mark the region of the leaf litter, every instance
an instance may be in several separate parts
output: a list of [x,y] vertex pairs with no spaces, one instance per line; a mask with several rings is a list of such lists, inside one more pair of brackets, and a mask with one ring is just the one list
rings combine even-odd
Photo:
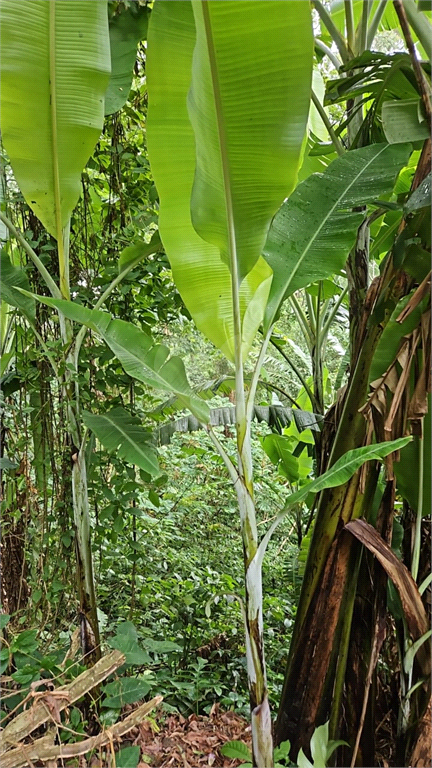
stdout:
[[140,746],[142,758],[138,768],[195,768],[199,766],[210,766],[214,768],[236,768],[241,761],[221,756],[220,749],[227,741],[242,740],[251,748],[251,730],[248,721],[233,711],[223,711],[216,702],[207,716],[191,714],[186,718],[177,713],[166,716],[162,722],[158,723],[158,731],[150,720],[143,722],[132,731],[128,737],[134,745]]

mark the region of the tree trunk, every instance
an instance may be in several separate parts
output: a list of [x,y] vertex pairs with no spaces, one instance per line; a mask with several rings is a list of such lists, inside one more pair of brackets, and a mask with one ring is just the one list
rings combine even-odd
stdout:
[[2,605],[5,612],[9,614],[14,614],[25,609],[28,603],[29,591],[27,583],[27,566],[25,556],[25,540],[26,524],[25,501],[21,493],[21,499],[17,497],[17,504],[22,505],[19,519],[15,519],[16,510],[10,509],[3,512],[2,520],[3,534],[1,548],[1,589]]
[[[340,531],[347,522],[365,513],[374,490],[372,481],[368,484],[362,471],[362,482],[357,474],[345,486],[323,491],[318,504],[315,525],[310,547],[294,629],[276,727],[276,743],[290,739],[292,747],[292,756],[296,757],[299,748],[307,749],[313,729],[322,722],[317,720],[318,714],[323,717],[322,697],[325,697],[325,682],[330,662],[343,649],[335,648],[332,656],[332,646],[340,618],[345,586],[349,584],[352,577],[348,570],[352,545]],[[329,467],[347,451],[362,445],[366,436],[366,422],[359,410],[366,402],[369,386],[371,364],[379,339],[398,301],[409,292],[413,281],[403,270],[394,268],[391,251],[387,257],[379,278],[374,281],[367,292],[361,315],[357,320],[355,357],[352,361],[351,374],[340,420],[329,460]],[[416,188],[427,175],[430,165],[430,140],[424,147],[412,188]],[[363,700],[367,669],[363,669],[358,678],[351,698]],[[372,637],[374,633],[375,619],[372,613],[368,619],[368,630],[361,628]],[[358,709],[355,723],[349,723],[350,733],[358,724]],[[339,637],[347,636],[348,627]]]
[[[2,536],[0,565],[1,587],[1,595],[3,610],[9,614],[13,614],[26,608],[28,602],[29,590],[27,583],[27,566],[25,554],[25,548],[27,519],[26,490],[18,491],[18,479],[23,473],[22,469],[18,468],[14,475],[2,480],[1,487],[1,498],[6,507],[2,515]],[[2,440],[1,451],[3,453],[4,440]]]
[[78,450],[72,445],[72,481],[73,509],[75,532],[77,572],[77,579],[80,607],[81,648],[87,664],[92,664],[99,660],[101,656],[99,629],[91,547],[91,535],[86,466],[84,452]]

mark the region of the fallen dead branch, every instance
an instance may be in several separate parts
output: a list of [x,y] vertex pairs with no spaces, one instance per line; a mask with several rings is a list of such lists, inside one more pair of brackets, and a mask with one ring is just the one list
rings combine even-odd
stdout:
[[[101,659],[91,668],[86,670],[67,685],[62,686],[53,691],[33,695],[33,705],[15,717],[10,724],[5,727],[0,737],[0,754],[2,754],[12,746],[16,745],[35,730],[49,720],[58,721],[60,712],[74,702],[96,687],[125,662],[125,656],[120,651],[116,650]],[[6,766],[5,755],[2,759],[2,766]]]
[[144,720],[146,715],[162,701],[163,696],[157,696],[150,701],[143,704],[122,721],[118,722],[97,735],[86,739],[78,743],[63,745],[48,745],[45,736],[29,745],[22,744],[15,748],[10,750],[2,756],[2,768],[22,768],[37,761],[57,761],[82,755],[92,750],[97,749],[114,742]]

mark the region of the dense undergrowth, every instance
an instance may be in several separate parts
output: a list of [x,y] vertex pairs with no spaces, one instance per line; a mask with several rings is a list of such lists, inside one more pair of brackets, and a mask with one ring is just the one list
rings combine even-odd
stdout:
[[[239,600],[244,599],[241,566],[241,546],[234,498],[219,457],[201,432],[188,435],[174,435],[170,445],[160,448],[164,484],[157,490],[130,478],[126,466],[113,467],[108,456],[101,456],[98,471],[103,471],[104,460],[112,472],[109,483],[103,486],[99,483],[98,516],[95,526],[95,546],[100,618],[104,648],[111,646],[113,636],[136,637],[145,654],[145,664],[138,665],[140,678],[144,673],[150,695],[163,694],[165,710],[178,709],[183,715],[208,713],[214,702],[246,714],[249,707],[244,663],[244,640]],[[43,677],[55,676],[60,672],[59,663],[67,653],[77,617],[66,608],[72,604],[67,585],[57,580],[52,583],[48,614],[46,604],[29,582],[30,604],[27,612],[6,629],[11,657],[3,650],[3,672],[8,659],[13,665],[12,679],[22,687],[21,692],[3,702],[6,712],[17,705],[32,684]],[[271,695],[275,705],[279,694],[300,581],[295,524],[288,520],[272,544],[264,565],[264,610]],[[269,431],[265,425],[255,425],[254,451],[259,458],[257,479],[258,505],[262,520],[269,520],[286,492],[286,479],[282,477],[275,483],[274,469],[261,448],[259,437]],[[35,627],[19,632],[19,623],[27,625],[32,607]],[[229,449],[234,450],[234,437],[222,435]],[[81,664],[74,664],[68,674],[82,672]]]

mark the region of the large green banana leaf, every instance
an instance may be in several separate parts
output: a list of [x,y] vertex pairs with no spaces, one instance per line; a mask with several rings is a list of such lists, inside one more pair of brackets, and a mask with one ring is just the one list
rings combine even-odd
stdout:
[[380,461],[391,453],[400,450],[409,444],[413,438],[409,436],[390,441],[383,442],[354,449],[346,453],[331,467],[319,477],[304,484],[296,491],[288,496],[284,509],[276,518],[261,541],[258,550],[256,557],[262,560],[269,541],[273,533],[293,505],[302,501],[311,493],[317,493],[325,489],[340,486],[347,482],[367,461]]
[[[260,256],[269,223],[277,207],[293,188],[308,113],[312,64],[312,38],[309,4],[296,1],[285,3],[258,0],[237,2],[196,2],[156,0],[149,27],[147,69],[149,104],[147,131],[149,156],[160,199],[160,233],[180,292],[198,327],[230,358],[234,357],[231,274],[244,278],[240,288],[243,352],[245,356],[262,318],[271,280],[271,271]],[[188,116],[187,101],[193,70],[192,85],[189,97],[189,109],[195,135]]]
[[192,4],[196,23],[196,39],[188,104],[189,113],[196,141],[196,168],[192,197],[192,222],[203,239],[217,246],[233,275],[237,274],[239,282],[249,273],[260,256],[270,222],[280,203],[294,189],[309,107],[312,39],[310,9],[302,3],[248,0],[238,3],[221,0],[194,0]]
[[86,411],[82,412],[84,424],[93,431],[104,447],[109,451],[116,451],[119,456],[129,462],[138,466],[152,476],[156,476],[160,474],[156,451],[151,432],[143,428],[139,419],[120,406],[102,414],[94,414]]
[[104,93],[108,82],[110,67],[107,9],[105,0],[61,0],[27,0],[21,3],[14,0],[1,0],[1,122],[2,136],[16,179],[27,202],[52,236],[59,240],[80,195],[80,174],[97,141],[103,125],[104,109]]
[[351,210],[391,193],[397,173],[406,164],[411,148],[409,144],[388,145],[384,144],[375,144],[349,152],[333,161],[323,174],[313,174],[300,184],[274,217],[263,253],[273,271],[273,280],[265,317],[265,327],[269,328],[276,318],[282,303],[289,295],[311,283],[328,277],[342,268],[355,241],[357,230],[365,214]]
[[188,408],[197,419],[207,423],[209,419],[209,409],[206,403],[194,393],[188,382],[183,362],[178,356],[170,356],[170,351],[166,346],[155,343],[150,336],[131,323],[114,319],[108,313],[97,310],[91,310],[74,302],[63,300],[55,300],[47,297],[33,296],[38,300],[56,309],[70,320],[83,324],[101,336],[114,353],[127,373],[132,377],[154,388],[175,394],[183,407]]

